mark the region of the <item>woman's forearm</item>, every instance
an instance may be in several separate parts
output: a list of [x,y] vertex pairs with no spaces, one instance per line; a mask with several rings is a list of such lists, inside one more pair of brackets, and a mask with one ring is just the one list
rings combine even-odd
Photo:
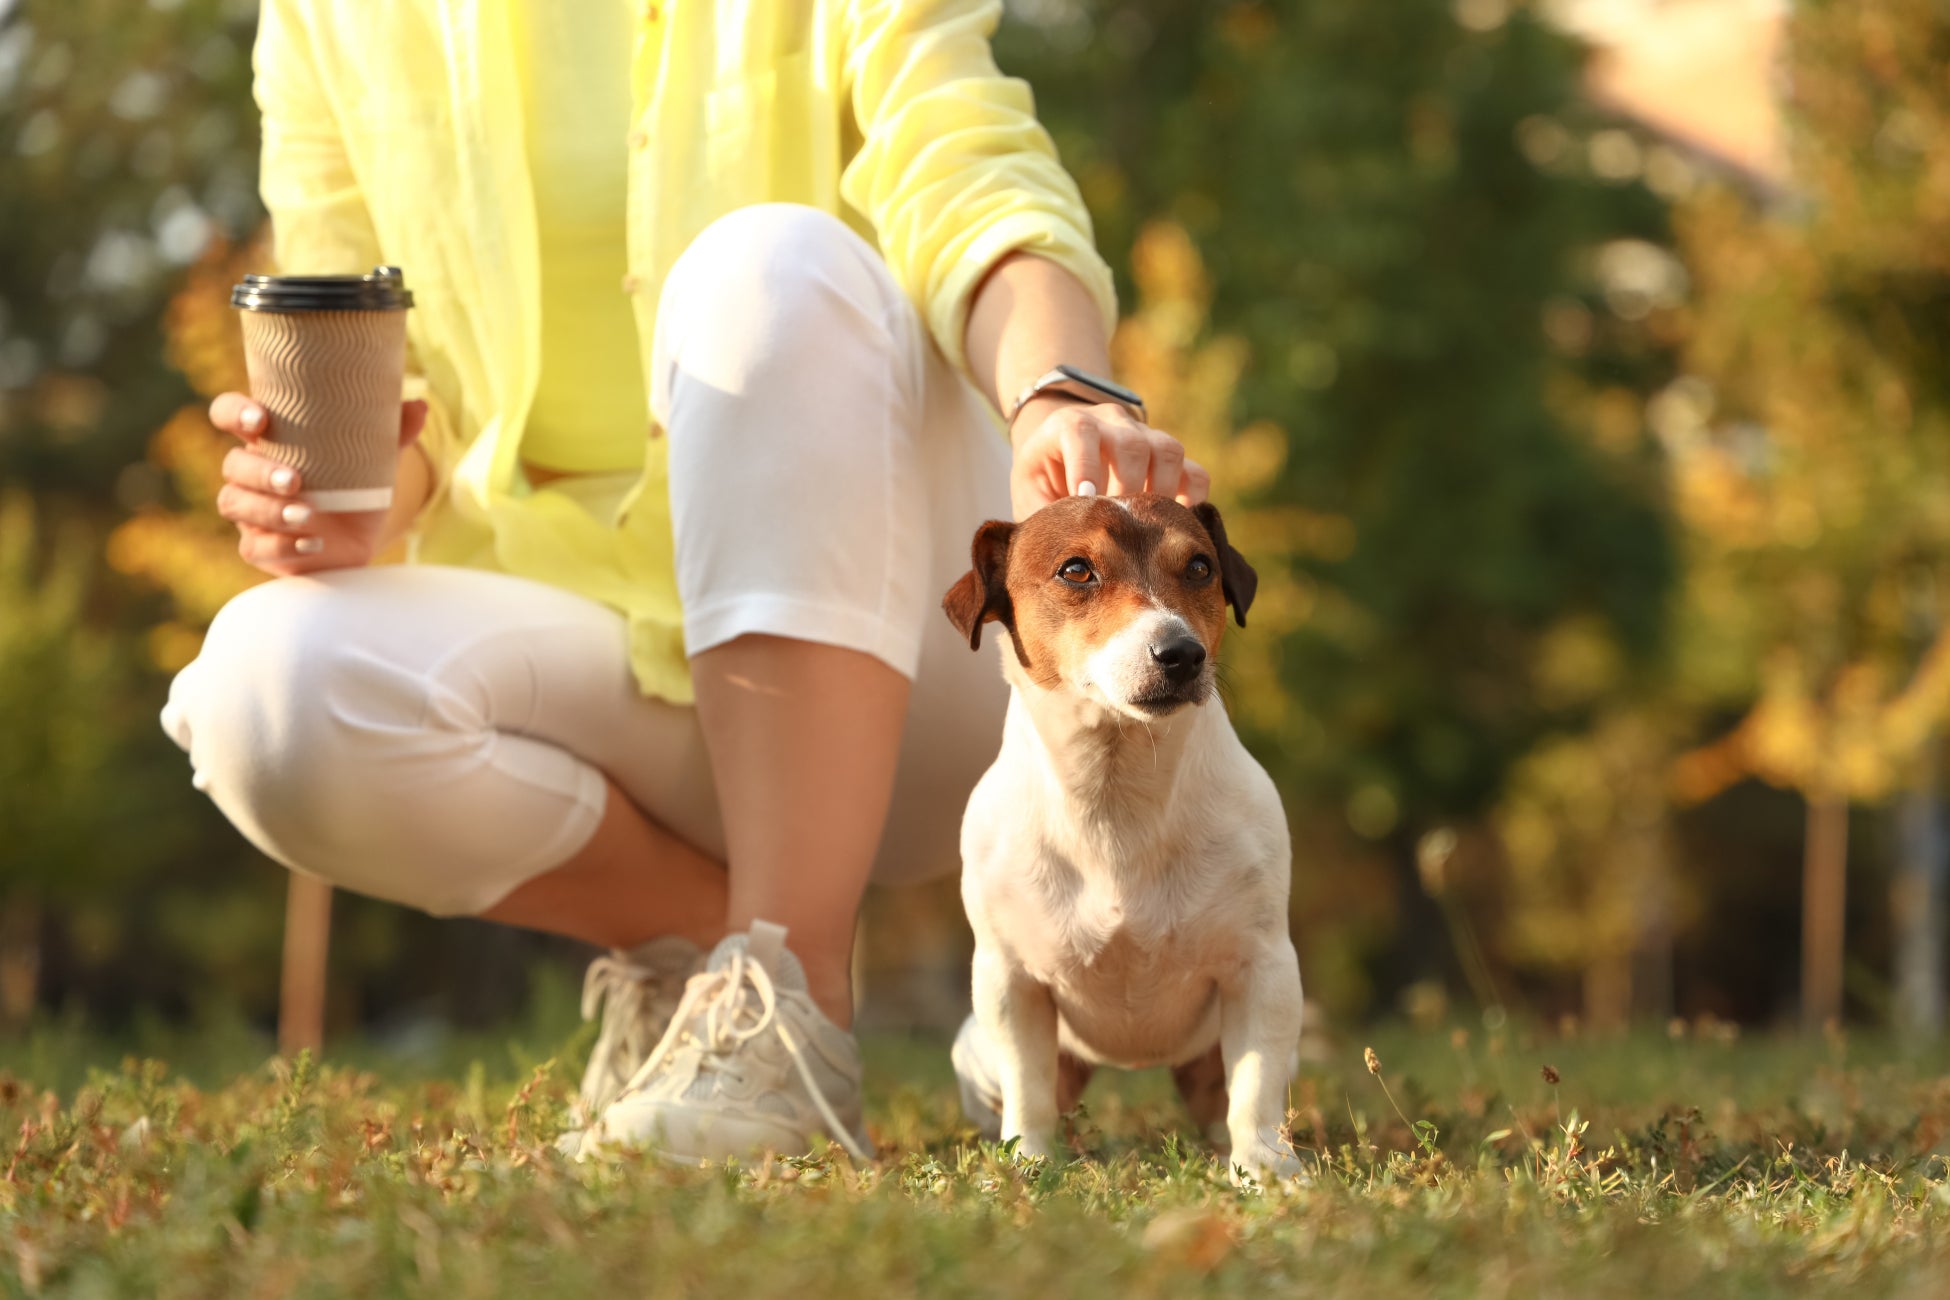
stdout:
[[[980,388],[1006,417],[1017,393],[1057,364],[1068,364],[1096,374],[1109,375],[1108,344],[1098,306],[1081,281],[1058,263],[1029,253],[1014,253],[1002,259],[982,282],[971,305],[964,343],[970,371]],[[1016,440],[1037,426],[1046,411],[1075,401],[1051,396],[1028,404],[1011,430]]]
[[[1009,430],[1014,453],[1011,477],[1012,504],[1019,519],[1066,495],[1155,493],[1191,505],[1205,500],[1210,481],[1203,467],[1188,459],[1177,438],[1144,424],[1136,413],[1116,403],[1088,403],[1057,393],[1039,395],[1016,413]],[[1109,377],[1109,343],[1097,304],[1082,282],[1059,264],[1033,254],[1016,253],[999,262],[976,291],[964,337],[964,350],[973,380],[1006,417],[1017,395],[1054,366],[1064,364]]]

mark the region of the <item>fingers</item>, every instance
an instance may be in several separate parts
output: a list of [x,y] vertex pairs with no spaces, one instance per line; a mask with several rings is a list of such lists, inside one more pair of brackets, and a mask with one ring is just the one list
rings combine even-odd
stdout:
[[1189,508],[1203,502],[1209,498],[1210,478],[1208,471],[1198,463],[1188,459],[1183,462],[1183,474],[1177,500]]
[[269,428],[269,416],[263,407],[245,394],[234,392],[225,392],[212,401],[209,414],[212,424],[221,431],[247,441],[264,436]]
[[1175,498],[1180,494],[1185,458],[1184,448],[1176,439],[1164,433],[1139,426],[1146,436],[1149,444],[1149,471],[1148,490],[1156,495]]
[[1063,496],[1157,494],[1190,506],[1206,500],[1210,488],[1209,472],[1187,457],[1183,445],[1173,436],[1138,422],[1120,408],[1072,406],[1054,411],[1019,447],[1012,476],[1012,491],[1019,518]]
[[298,536],[314,530],[316,512],[313,506],[302,501],[284,499],[228,482],[219,492],[216,501],[218,513],[225,519],[240,525],[264,531]]
[[254,567],[280,576],[334,566],[325,553],[327,548],[325,539],[318,536],[299,536],[242,525],[240,531],[238,551],[241,558]]
[[222,474],[226,482],[257,492],[286,497],[295,496],[301,487],[297,471],[243,447],[235,447],[227,453],[222,464]]
[[1069,495],[1093,495],[1103,490],[1106,483],[1102,453],[1101,432],[1096,423],[1087,413],[1078,409],[1061,413],[1051,421],[1058,424],[1057,439],[1064,469],[1064,486]]
[[1110,474],[1110,492],[1114,495],[1137,495],[1146,492],[1151,470],[1152,446],[1146,429],[1127,416],[1099,422],[1105,426],[1103,439],[1108,455]]

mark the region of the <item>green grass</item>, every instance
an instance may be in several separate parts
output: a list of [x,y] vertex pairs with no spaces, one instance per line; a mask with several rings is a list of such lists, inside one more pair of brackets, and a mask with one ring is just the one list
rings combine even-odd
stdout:
[[128,1058],[69,1024],[0,1045],[0,1295],[301,1295],[1171,1296],[1198,1290],[1248,1295],[1673,1297],[1845,1293],[1853,1297],[1950,1294],[1949,1058],[1903,1054],[1888,1040],[1638,1036],[1620,1041],[1392,1028],[1371,1038],[1383,1070],[1371,1077],[1356,1039],[1304,1069],[1293,1090],[1294,1138],[1313,1174],[1298,1188],[1241,1193],[1186,1131],[1162,1076],[1127,1076],[1094,1085],[1074,1123],[1075,1162],[1025,1166],[968,1140],[940,1045],[886,1039],[868,1045],[878,1163],[858,1168],[837,1152],[748,1169],[671,1170],[641,1159],[575,1167],[548,1147],[562,1123],[579,1039],[541,1016],[508,1041],[455,1042],[434,1057],[404,1058],[368,1046],[312,1064],[269,1061],[248,1032],[215,1027],[181,1044],[182,1068]]

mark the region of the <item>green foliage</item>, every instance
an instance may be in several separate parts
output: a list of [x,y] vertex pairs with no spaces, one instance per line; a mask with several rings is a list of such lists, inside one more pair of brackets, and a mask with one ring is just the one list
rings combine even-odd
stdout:
[[1950,695],[1944,676],[1943,595],[1950,578],[1950,324],[1942,308],[1950,299],[1950,212],[1942,198],[1950,167],[1950,95],[1939,73],[1950,26],[1942,6],[1917,0],[1801,5],[1788,30],[1794,165],[1802,200],[1761,209],[1712,191],[1679,210],[1683,252],[1696,271],[1695,320],[1684,354],[1686,375],[1654,408],[1661,437],[1670,446],[1688,540],[1688,587],[1679,629],[1677,697],[1750,714],[1733,770],[1810,792],[1839,791],[1866,802],[1882,802],[1912,774],[1923,746],[1937,742]]
[[38,0],[0,5],[0,256],[0,481],[26,479],[41,491],[57,489],[101,500],[159,420],[185,393],[180,379],[164,366],[156,345],[160,310],[181,267],[194,260],[213,231],[242,235],[262,220],[255,181],[256,114],[249,97],[248,43],[256,7],[247,0],[186,0],[173,4],[131,4],[116,0]]
[[[1290,440],[1284,476],[1268,495],[1349,518],[1352,542],[1301,556],[1298,579],[1315,591],[1314,613],[1284,644],[1285,680],[1304,717],[1261,744],[1294,789],[1349,800],[1349,819],[1364,835],[1481,810],[1499,788],[1505,767],[1546,731],[1580,722],[1586,701],[1567,704],[1530,688],[1544,639],[1567,620],[1594,618],[1636,663],[1656,651],[1672,561],[1646,449],[1601,450],[1549,400],[1553,379],[1646,388],[1667,365],[1647,325],[1606,308],[1590,268],[1601,245],[1662,237],[1661,206],[1640,188],[1597,181],[1570,156],[1590,113],[1579,101],[1580,50],[1525,6],[1465,28],[1448,0],[1369,5],[1139,2],[1038,6],[1000,47],[1004,63],[1036,82],[1040,108],[1083,183],[1115,265],[1144,220],[1169,215],[1192,232],[1214,280],[1213,328],[1243,336],[1252,352],[1238,391],[1243,413],[1276,419]],[[1571,357],[1555,351],[1544,325],[1550,312],[1571,320]]]
[[973,1140],[959,1118],[940,1046],[870,1044],[870,1120],[880,1159],[857,1168],[835,1149],[739,1169],[685,1170],[638,1158],[573,1166],[551,1150],[573,1084],[564,1066],[471,1071],[464,1087],[321,1063],[277,1061],[206,1089],[134,1057],[59,1094],[0,1071],[1,1294],[570,1295],[944,1295],[1179,1296],[1195,1289],[1224,1295],[1723,1295],[1929,1295],[1946,1264],[1943,1060],[1903,1060],[1886,1044],[1733,1042],[1717,1031],[1699,1038],[1467,1042],[1395,1033],[1379,1041],[1402,1121],[1351,1050],[1297,1080],[1291,1126],[1310,1175],[1299,1188],[1238,1192],[1149,1076],[1098,1084],[1072,1122],[1079,1160],[1023,1163]]
[[0,496],[0,674],[0,827],[0,905],[97,893],[152,869],[170,850],[181,818],[170,816],[150,767],[129,750],[132,649],[89,621],[87,609],[94,587],[92,541],[80,527],[45,529],[28,497],[16,491]]

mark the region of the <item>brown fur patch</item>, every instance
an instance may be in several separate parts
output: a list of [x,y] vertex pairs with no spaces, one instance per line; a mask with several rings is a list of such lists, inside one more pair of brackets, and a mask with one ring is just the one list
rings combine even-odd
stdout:
[[[1183,617],[1214,658],[1223,635],[1226,608],[1218,553],[1205,529],[1191,511],[1166,498],[1147,496],[1125,499],[1067,498],[1043,509],[1018,526],[1008,549],[1007,590],[1014,612],[1015,630],[1033,680],[1044,686],[1055,685],[1066,665],[1077,663],[1155,603]],[[1096,580],[1080,586],[1065,581],[1058,572],[1072,557],[1088,561]],[[1210,570],[1202,580],[1188,576],[1186,569],[1197,556],[1205,558]]]

